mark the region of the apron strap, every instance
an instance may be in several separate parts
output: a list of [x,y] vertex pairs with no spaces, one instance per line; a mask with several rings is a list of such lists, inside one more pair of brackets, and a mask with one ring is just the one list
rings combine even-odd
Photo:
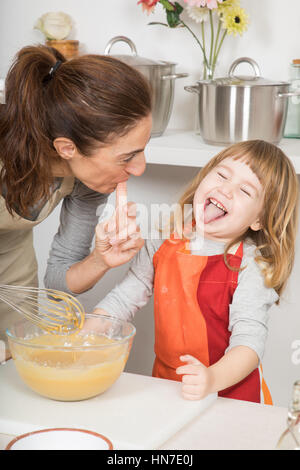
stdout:
[[241,259],[243,256],[243,242],[241,241],[236,250],[234,254],[235,256],[239,256]]

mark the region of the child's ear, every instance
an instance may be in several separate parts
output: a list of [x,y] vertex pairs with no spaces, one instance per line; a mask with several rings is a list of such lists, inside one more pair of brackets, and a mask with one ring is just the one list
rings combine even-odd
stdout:
[[253,231],[257,231],[261,229],[261,224],[258,218],[250,227]]

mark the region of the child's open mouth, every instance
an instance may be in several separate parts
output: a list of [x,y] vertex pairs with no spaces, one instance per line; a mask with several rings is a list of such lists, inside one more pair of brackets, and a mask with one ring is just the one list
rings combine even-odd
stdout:
[[225,207],[219,202],[213,198],[209,198],[205,201],[204,210],[204,223],[206,224],[214,221],[222,217],[225,217],[228,213]]

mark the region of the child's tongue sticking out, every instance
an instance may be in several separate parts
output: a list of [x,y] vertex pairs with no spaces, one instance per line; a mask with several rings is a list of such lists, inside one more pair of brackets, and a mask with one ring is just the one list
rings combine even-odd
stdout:
[[217,207],[214,203],[209,200],[208,200],[204,208],[204,223],[208,223],[221,217],[225,215],[226,213],[221,208]]

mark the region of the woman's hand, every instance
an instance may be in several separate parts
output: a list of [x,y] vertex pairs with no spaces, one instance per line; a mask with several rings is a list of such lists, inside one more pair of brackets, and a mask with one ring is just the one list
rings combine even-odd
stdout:
[[136,224],[136,211],[134,203],[127,203],[127,196],[126,183],[118,184],[116,198],[116,208],[113,216],[107,221],[97,225],[96,232],[95,248],[91,252],[86,258],[74,264],[67,270],[66,277],[66,283],[71,292],[75,294],[79,294],[93,287],[103,276],[109,269],[124,264],[132,259],[135,255],[144,245],[144,241],[141,236],[139,227]]
[[116,207],[113,216],[108,220],[97,225],[96,230],[95,254],[107,268],[115,267],[126,263],[132,259],[135,255],[144,245],[144,241],[140,233],[140,229],[136,224],[136,207],[134,203],[127,203],[127,187],[126,183],[119,183],[116,190]]
[[202,399],[210,393],[212,392],[212,375],[209,368],[203,365],[199,360],[192,356],[188,355],[183,355],[185,356],[180,356],[180,360],[188,364],[181,366],[176,369],[176,374],[184,374],[182,377],[182,394],[185,399],[193,400],[197,400]]

